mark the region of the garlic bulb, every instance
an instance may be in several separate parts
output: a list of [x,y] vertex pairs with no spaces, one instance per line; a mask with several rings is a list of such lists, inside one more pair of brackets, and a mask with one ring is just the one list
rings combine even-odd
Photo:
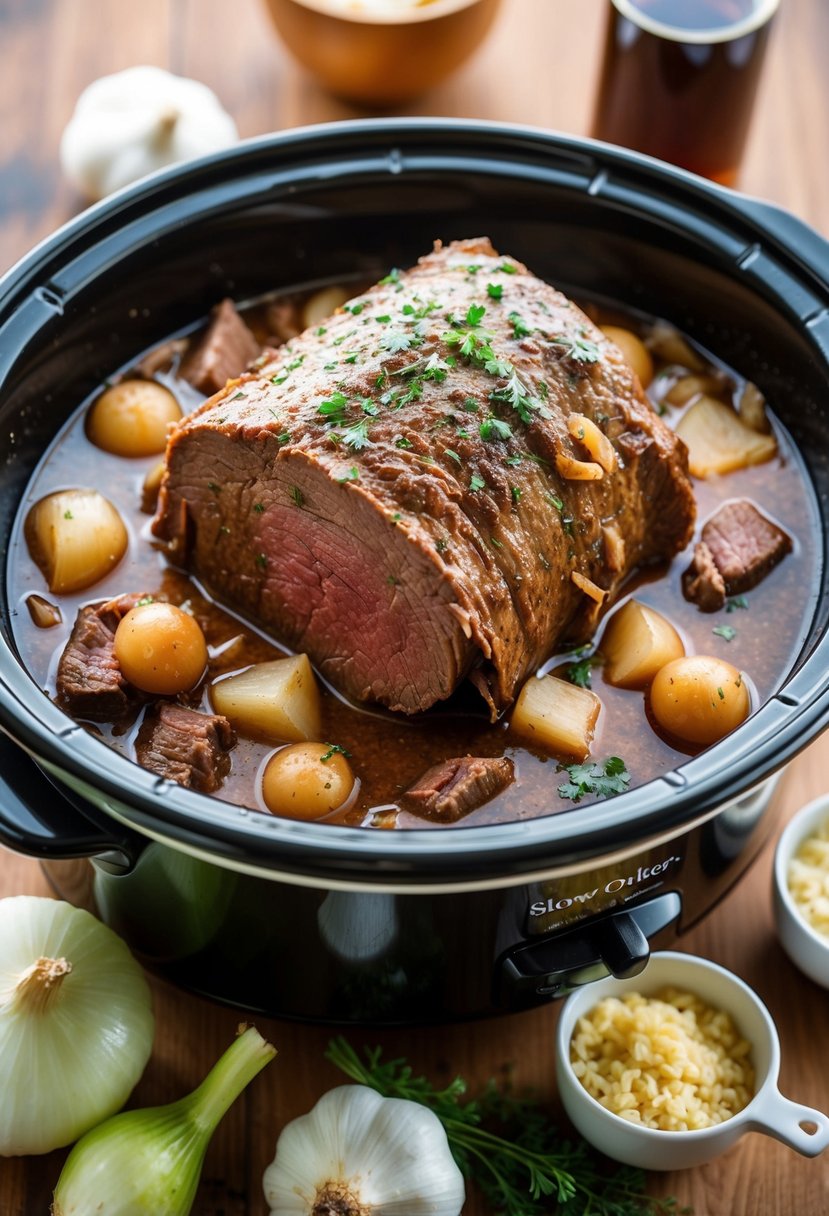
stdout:
[[17,896],[0,901],[0,1156],[45,1153],[72,1141],[122,1107],[140,1077],[151,1052],[154,1025],[149,988],[140,967],[118,936],[87,912],[48,898]]
[[237,128],[212,91],[200,82],[176,76],[155,66],[138,66],[96,80],[80,95],[74,113],[63,134],[60,147],[60,162],[69,180],[91,200],[97,200],[162,167],[224,148],[238,140]]
[[265,1171],[262,1185],[273,1216],[440,1216],[460,1216],[465,1196],[463,1178],[452,1156],[442,1124],[434,1112],[414,1101],[383,1097],[368,1087],[348,1084],[327,1092],[310,1112],[288,1124],[278,1139],[275,1158]]

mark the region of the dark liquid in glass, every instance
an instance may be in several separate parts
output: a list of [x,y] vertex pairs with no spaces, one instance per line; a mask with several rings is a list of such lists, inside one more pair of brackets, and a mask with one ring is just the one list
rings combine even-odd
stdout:
[[[593,129],[595,137],[641,151],[729,185],[734,183],[746,141],[753,104],[770,27],[769,19],[747,33],[739,34],[739,26],[766,5],[764,0],[634,0],[630,17],[610,5],[604,59]],[[634,18],[637,14],[666,28],[658,34],[642,28]],[[693,40],[710,31],[711,39]],[[728,36],[733,27],[738,37]]]

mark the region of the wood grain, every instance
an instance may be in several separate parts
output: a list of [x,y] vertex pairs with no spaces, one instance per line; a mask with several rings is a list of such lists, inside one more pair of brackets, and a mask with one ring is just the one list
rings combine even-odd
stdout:
[[[0,0],[0,221],[0,267],[5,267],[72,214],[79,204],[57,169],[58,139],[80,90],[97,76],[137,63],[150,62],[203,80],[219,93],[245,136],[299,124],[348,118],[359,112],[325,95],[283,51],[257,0],[143,0],[137,6],[114,0]],[[533,124],[584,135],[589,127],[605,0],[507,0],[488,43],[446,84],[401,113],[469,116]],[[824,50],[829,44],[829,7],[824,0],[786,0],[779,15],[741,180],[743,189],[785,206],[829,235],[829,85]],[[737,888],[682,944],[684,949],[706,955],[736,970],[763,995],[777,1021],[782,1039],[781,1089],[804,1103],[829,1107],[829,994],[809,983],[788,963],[774,937],[769,896],[771,847]],[[284,1023],[261,1025],[279,1047],[279,1058],[231,1111],[212,1144],[194,1211],[200,1216],[265,1216],[260,1177],[284,1121],[308,1108],[338,1077],[322,1057],[328,1031]],[[674,1194],[701,1216],[819,1214],[829,1212],[829,1160],[807,1161],[768,1139],[750,1135],[725,1158],[694,1171],[650,1178],[654,1194]],[[461,1072],[475,1085],[511,1065],[517,1084],[533,1083],[554,1107],[553,1041],[556,1007],[479,1024],[368,1035],[439,1080]],[[168,1101],[196,1083],[233,1035],[238,1017],[228,1010],[154,982],[158,1032],[156,1051],[135,1096],[142,1104]],[[1,1216],[37,1216],[46,1212],[63,1153],[43,1159],[0,1161]],[[791,767],[784,796],[788,812],[825,789],[829,742],[813,744]],[[50,892],[36,863],[0,850],[0,895]],[[466,1216],[492,1216],[473,1195],[466,1205]]]

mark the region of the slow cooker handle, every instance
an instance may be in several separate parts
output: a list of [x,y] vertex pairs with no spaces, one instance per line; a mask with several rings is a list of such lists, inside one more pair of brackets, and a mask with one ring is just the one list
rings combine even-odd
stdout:
[[749,219],[755,225],[759,224],[767,231],[771,231],[775,236],[781,249],[790,257],[794,255],[801,267],[820,279],[824,288],[829,284],[829,242],[822,236],[792,213],[771,203],[749,196],[733,194],[732,205]]
[[131,869],[142,847],[142,838],[95,808],[87,801],[64,786],[52,781],[31,756],[0,730],[0,843],[13,850],[44,860],[69,859],[91,857],[111,872],[121,873]]

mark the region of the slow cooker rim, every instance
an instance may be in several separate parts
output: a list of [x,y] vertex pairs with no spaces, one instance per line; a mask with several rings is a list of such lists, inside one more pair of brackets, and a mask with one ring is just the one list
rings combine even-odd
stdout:
[[[411,830],[393,834],[338,827],[335,838],[330,826],[271,819],[167,783],[110,750],[103,766],[99,744],[44,697],[35,713],[15,672],[31,690],[35,685],[4,639],[0,638],[0,725],[43,762],[93,785],[104,795],[130,804],[139,833],[142,820],[167,827],[171,838],[197,837],[221,855],[247,851],[255,840],[264,869],[291,867],[304,872],[313,857],[314,867],[342,873],[354,865],[390,876],[417,873],[425,880],[475,867],[512,874],[532,869],[557,846],[568,846],[554,861],[596,855],[596,838],[617,848],[639,840],[656,827],[681,829],[771,774],[829,719],[829,690],[810,678],[829,652],[829,639],[824,637],[794,676],[790,673],[778,692],[737,733],[675,771],[610,800],[536,819],[499,825],[455,826],[450,831],[463,833],[463,866],[440,843],[446,830]],[[610,169],[645,174],[646,180],[680,185],[690,201],[703,199],[742,224],[750,223],[776,244],[775,236],[728,191],[653,159],[605,145],[524,126],[452,119],[371,119],[321,125],[257,138],[210,157],[167,169],[98,204],[47,238],[0,280],[0,323],[4,301],[29,291],[32,279],[58,254],[69,254],[130,207],[150,216],[188,183],[187,196],[194,199],[193,181],[232,164],[240,181],[251,177],[251,165],[262,153],[304,147],[314,151],[331,139],[345,156],[349,139],[388,143],[389,137],[461,136],[531,143],[544,150],[573,155],[590,181]],[[801,272],[817,280],[825,293],[828,284],[792,250],[785,250]],[[757,769],[757,736],[765,752]],[[774,210],[758,203],[767,220]],[[787,691],[796,678],[798,695]]]

